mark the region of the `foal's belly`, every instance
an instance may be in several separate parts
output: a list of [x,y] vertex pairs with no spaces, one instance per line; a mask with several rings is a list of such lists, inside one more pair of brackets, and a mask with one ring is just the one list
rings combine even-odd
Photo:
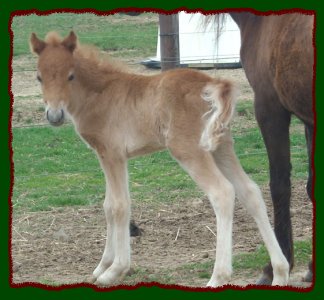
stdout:
[[126,147],[126,149],[127,157],[129,158],[146,155],[147,154],[159,151],[165,149],[165,147],[160,144],[148,144],[146,145],[142,145],[141,147],[137,146],[130,146]]

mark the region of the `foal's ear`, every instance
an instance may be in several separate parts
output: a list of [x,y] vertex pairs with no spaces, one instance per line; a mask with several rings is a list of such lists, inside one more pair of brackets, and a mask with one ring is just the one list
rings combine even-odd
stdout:
[[67,48],[70,52],[73,52],[75,49],[77,45],[77,37],[76,35],[72,30],[69,35],[62,41],[62,45]]
[[39,55],[40,55],[43,50],[45,49],[46,45],[46,43],[38,38],[35,33],[32,33],[30,39],[30,47],[31,51]]

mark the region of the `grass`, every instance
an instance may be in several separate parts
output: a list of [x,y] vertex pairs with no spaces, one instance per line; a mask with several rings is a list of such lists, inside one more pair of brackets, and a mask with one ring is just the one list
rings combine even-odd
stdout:
[[53,30],[58,32],[63,36],[67,35],[73,29],[78,35],[81,42],[88,44],[93,44],[106,51],[118,54],[118,56],[131,56],[140,57],[155,56],[157,42],[158,26],[156,14],[149,13],[141,16],[141,22],[138,22],[137,17],[129,17],[124,15],[118,14],[106,16],[99,16],[89,13],[84,14],[64,13],[54,13],[47,16],[38,16],[34,14],[26,16],[15,16],[12,23],[12,29],[14,33],[14,56],[30,53],[28,42],[31,32],[36,32],[42,39],[46,33]]
[[[234,273],[239,270],[248,271],[253,271],[257,270],[259,271],[270,261],[269,256],[265,246],[261,245],[256,251],[247,253],[243,253],[237,254],[233,256],[233,271]],[[303,241],[295,241],[294,243],[295,267],[301,266],[305,266],[309,261],[312,254],[312,244],[311,240],[307,240]],[[193,270],[193,272],[197,274],[197,277],[202,278],[210,278],[213,268],[214,260],[209,260],[208,262],[188,264],[183,266],[181,269],[188,270]]]
[[[71,124],[61,128],[43,127],[13,128],[13,141],[15,172],[15,182],[12,201],[15,208],[34,211],[41,210],[48,210],[52,207],[75,205],[90,205],[99,203],[103,200],[105,190],[104,177],[94,152],[86,146],[75,132]],[[150,203],[155,202],[159,203],[163,202],[174,201],[179,198],[190,198],[201,197],[202,193],[191,179],[170,156],[167,150],[143,157],[134,159],[129,161],[130,186],[132,198],[141,201]],[[268,180],[268,174],[267,157],[258,128],[251,128],[244,132],[239,132],[235,145],[236,151],[244,168],[249,175],[260,184],[265,184]],[[307,159],[306,150],[298,150],[299,152],[293,155],[293,176],[299,178],[305,178],[307,174]],[[303,149],[304,142],[301,134],[296,132],[292,138],[296,147]]]
[[[233,264],[233,269],[255,270],[265,265],[270,260],[266,247],[262,246],[253,253],[245,253],[239,254],[234,257]],[[311,240],[307,241],[295,241],[294,246],[295,264],[296,266],[301,265],[303,266],[307,264],[312,254]]]
[[[233,133],[234,133],[235,146],[236,152],[245,170],[248,174],[252,174],[253,179],[260,184],[264,184],[268,179],[268,172],[269,166],[264,143],[259,129],[255,121],[253,103],[252,101],[242,101],[237,104],[237,115],[244,119],[238,122],[234,119]],[[291,122],[290,135],[290,139],[292,162],[292,176],[297,179],[305,179],[308,175],[308,158],[304,133],[304,127],[301,121],[297,118],[293,116]],[[250,122],[253,121],[252,125],[246,129],[241,130],[242,122]]]
[[[75,132],[71,124],[61,128],[41,127],[13,128],[13,141],[15,172],[15,181],[12,200],[14,206],[17,211],[30,211],[49,210],[53,207],[80,205],[91,205],[101,203],[104,198],[105,189],[104,182],[104,177],[94,152],[86,146]],[[191,179],[170,156],[167,151],[157,153],[129,161],[130,190],[133,200],[151,203],[166,203],[180,199],[202,197],[202,193]],[[242,132],[237,125],[233,130],[236,151],[245,170],[258,184],[266,184],[268,180],[268,162],[265,147],[257,125]],[[291,139],[293,150],[292,161],[294,178],[307,178],[307,155],[304,143],[303,130],[298,120],[294,119]],[[239,111],[249,115],[253,112],[251,103],[244,103],[242,110],[239,104]]]
[[254,111],[253,102],[251,101],[244,101],[237,103],[236,110],[236,111],[239,116],[243,116],[249,119],[254,119]]
[[[34,211],[41,210],[47,210],[54,206],[75,205],[89,205],[101,202],[104,197],[104,177],[95,155],[80,139],[70,125],[59,129],[47,127],[23,128],[17,128],[13,130],[13,140],[15,171],[15,179],[14,192],[12,201],[15,208]],[[200,194],[191,180],[178,166],[176,162],[172,160],[167,152],[162,152],[129,161],[130,185],[133,198],[143,201],[156,201],[160,202],[173,200],[178,197],[187,197]]]
[[[207,282],[210,278],[214,267],[214,262],[212,259],[208,259],[208,261],[185,264],[174,269],[160,269],[159,274],[147,275],[147,271],[140,268],[136,269],[134,274],[128,279],[131,281],[139,277],[145,281],[156,281],[167,284],[177,284],[179,277],[184,281],[189,282],[194,285],[197,284],[197,278],[202,279]],[[252,273],[256,277],[262,273],[260,273],[262,269],[269,261],[268,253],[264,246],[260,246],[257,250],[247,253],[241,253],[233,256],[233,277],[236,274],[249,274],[250,278]],[[305,241],[297,241],[294,243],[295,263],[295,267],[305,267],[308,263],[312,254],[312,243],[310,239]]]

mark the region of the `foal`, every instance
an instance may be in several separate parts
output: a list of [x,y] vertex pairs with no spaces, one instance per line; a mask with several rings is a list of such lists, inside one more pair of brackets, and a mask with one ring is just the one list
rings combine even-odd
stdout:
[[231,261],[233,212],[235,193],[255,220],[269,252],[274,271],[273,285],[286,285],[288,281],[288,263],[281,250],[270,225],[265,206],[259,188],[244,172],[234,152],[229,125],[235,107],[234,90],[230,82],[220,79],[215,79],[196,71],[180,69],[170,71],[154,76],[145,76],[128,73],[119,66],[101,58],[97,50],[78,46],[76,35],[72,32],[63,40],[55,33],[49,33],[45,41],[39,40],[33,32],[30,41],[32,51],[39,56],[37,78],[41,83],[48,122],[57,127],[64,122],[65,115],[69,114],[79,135],[95,150],[106,178],[106,197],[103,205],[107,223],[107,238],[104,252],[101,261],[93,273],[93,280],[100,285],[112,285],[125,276],[130,267],[130,242],[129,238],[130,200],[128,185],[127,160],[132,157],[149,153],[166,148],[207,195],[215,212],[217,220],[217,244],[216,259],[212,276],[207,285],[213,287],[226,284],[230,278],[232,270]]

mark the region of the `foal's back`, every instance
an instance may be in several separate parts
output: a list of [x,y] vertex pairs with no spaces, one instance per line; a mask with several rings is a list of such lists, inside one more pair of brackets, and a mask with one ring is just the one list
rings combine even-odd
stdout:
[[[192,147],[193,145],[198,146],[208,117],[206,113],[214,111],[217,102],[219,112],[225,111],[220,119],[224,122],[225,127],[231,118],[235,103],[233,93],[235,89],[230,81],[223,79],[215,79],[195,70],[185,69],[172,70],[153,76],[132,75],[132,81],[125,82],[125,88],[127,91],[124,96],[126,105],[125,109],[128,116],[125,121],[128,129],[123,131],[126,135],[127,152],[129,157],[140,155],[165,148],[168,148],[170,141],[175,139],[180,140],[184,139]],[[206,91],[210,98],[209,100],[204,99]],[[120,98],[114,100],[119,102]]]

